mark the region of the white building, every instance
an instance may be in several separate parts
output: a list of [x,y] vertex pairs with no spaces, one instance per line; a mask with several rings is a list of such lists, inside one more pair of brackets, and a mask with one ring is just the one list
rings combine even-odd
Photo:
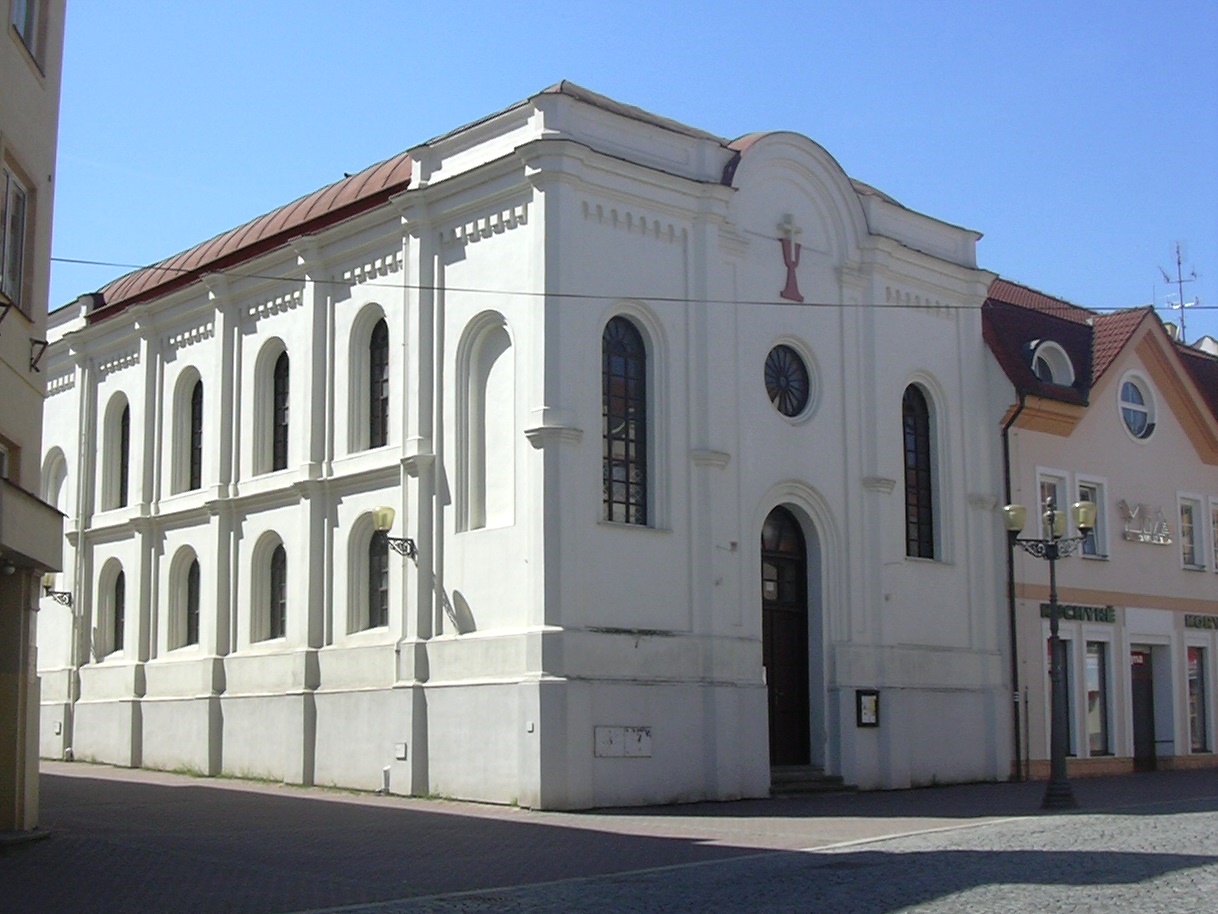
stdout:
[[[564,83],[348,178],[109,286],[53,314],[45,469],[70,514],[66,585],[76,595],[75,612],[44,601],[41,647],[44,755],[372,788],[559,808],[766,795],[774,766],[819,769],[866,788],[1006,777],[1012,752],[1002,590],[1001,469],[983,390],[987,377],[979,310],[993,276],[975,267],[976,233],[927,217],[848,177],[825,150],[796,133],[764,133],[731,143]],[[373,510],[396,508],[395,536],[417,541],[417,560],[397,556],[374,531]]]
[[36,620],[43,573],[61,567],[63,516],[39,497],[45,360],[53,198],[65,11],[65,0],[10,0],[0,3],[0,217],[0,832],[31,832],[38,824],[39,685],[36,673]]

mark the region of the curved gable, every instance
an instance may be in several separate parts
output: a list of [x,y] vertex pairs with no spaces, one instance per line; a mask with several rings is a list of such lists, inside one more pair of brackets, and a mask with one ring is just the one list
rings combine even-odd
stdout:
[[734,221],[745,231],[776,239],[780,237],[779,223],[788,213],[799,232],[796,239],[806,252],[815,252],[835,262],[854,258],[854,253],[868,233],[866,216],[852,182],[838,163],[822,146],[793,131],[747,135],[729,145],[737,154],[724,170],[723,182],[739,191],[731,205]]

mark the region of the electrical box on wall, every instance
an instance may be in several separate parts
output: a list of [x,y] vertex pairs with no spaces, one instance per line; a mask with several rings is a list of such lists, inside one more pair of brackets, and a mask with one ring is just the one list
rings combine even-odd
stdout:
[[600,758],[623,758],[627,757],[644,758],[652,758],[652,741],[651,726],[596,726],[594,730],[594,755]]

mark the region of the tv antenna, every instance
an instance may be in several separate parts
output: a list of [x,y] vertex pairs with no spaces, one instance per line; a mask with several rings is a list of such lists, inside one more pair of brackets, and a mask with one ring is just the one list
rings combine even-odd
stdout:
[[1182,343],[1186,343],[1185,320],[1185,308],[1198,304],[1197,297],[1191,302],[1184,301],[1183,284],[1198,280],[1198,276],[1195,269],[1191,270],[1187,277],[1183,273],[1181,245],[1177,240],[1175,248],[1177,275],[1174,281],[1163,267],[1158,267],[1165,283],[1170,286],[1173,282],[1177,285],[1178,293],[1177,303],[1165,302],[1171,309],[1180,311],[1180,329],[1179,338]]

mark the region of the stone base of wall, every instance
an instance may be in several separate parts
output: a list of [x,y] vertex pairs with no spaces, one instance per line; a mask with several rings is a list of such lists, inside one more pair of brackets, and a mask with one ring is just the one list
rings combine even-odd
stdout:
[[[1102,757],[1104,758],[1067,759],[1067,774],[1069,778],[1129,774],[1135,772],[1134,761],[1131,757]],[[1165,756],[1157,759],[1157,770],[1180,770],[1218,768],[1218,755],[1210,753],[1181,756]],[[1046,759],[1032,759],[1028,767],[1028,779],[1033,780],[1048,780],[1050,773],[1050,762]],[[1014,778],[1015,768],[1012,764],[1011,773]]]

